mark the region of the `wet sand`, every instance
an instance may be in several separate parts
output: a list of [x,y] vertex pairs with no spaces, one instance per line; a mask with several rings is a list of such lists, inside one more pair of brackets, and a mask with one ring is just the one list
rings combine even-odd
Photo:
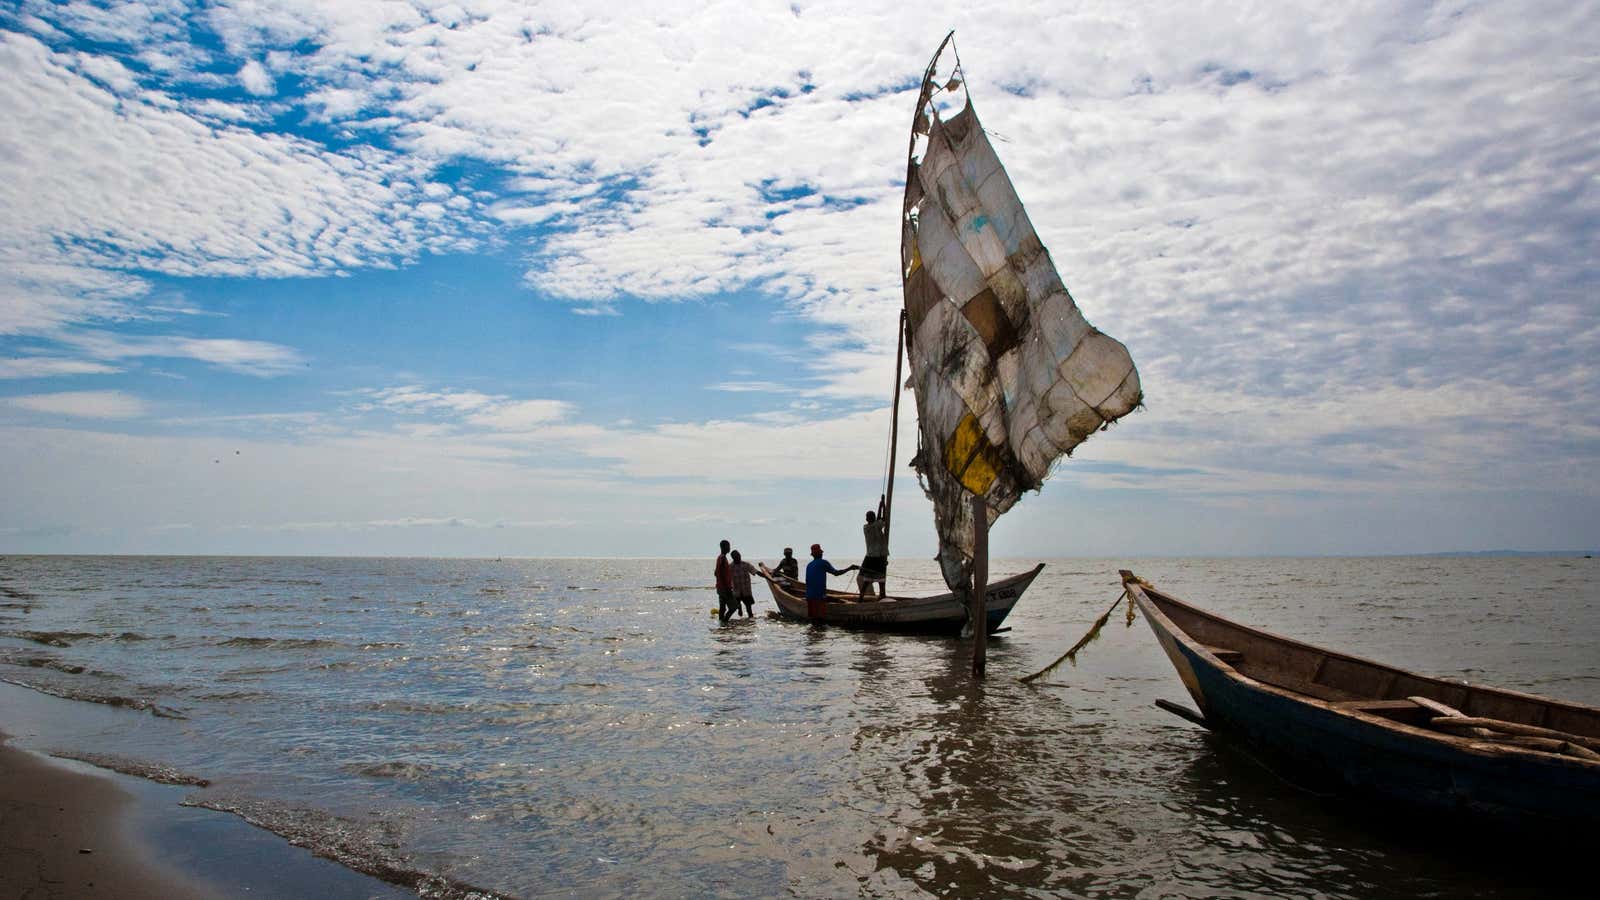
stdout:
[[108,897],[182,900],[218,896],[218,892],[158,863],[130,832],[127,813],[135,798],[111,778],[70,770],[37,755],[0,742],[0,896],[36,898]]
[[[68,722],[96,722],[107,716],[141,715],[56,698],[0,682],[0,709],[6,716],[0,736],[0,897],[51,900],[103,897],[135,900],[250,897],[259,900],[298,900],[307,896],[334,900],[397,900],[416,893],[350,869],[228,813],[180,804],[195,787],[162,783],[23,748],[35,744],[40,729],[48,733]],[[27,736],[14,745],[10,736]]]

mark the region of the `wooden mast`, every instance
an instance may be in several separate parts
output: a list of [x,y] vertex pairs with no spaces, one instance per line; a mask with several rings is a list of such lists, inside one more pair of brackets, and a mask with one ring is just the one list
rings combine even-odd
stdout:
[[908,312],[902,308],[899,318],[899,326],[897,330],[897,344],[894,388],[892,394],[891,435],[886,488],[883,503],[883,514],[885,521],[885,537],[887,538],[891,524],[889,515],[892,508],[893,492],[897,450],[898,412],[902,388],[901,383]]
[[988,528],[986,500],[982,494],[974,494],[971,499],[974,522],[974,545],[972,575],[972,589],[969,601],[969,620],[972,624],[973,646],[972,674],[974,678],[982,679],[985,675],[987,626],[986,591],[988,568]]

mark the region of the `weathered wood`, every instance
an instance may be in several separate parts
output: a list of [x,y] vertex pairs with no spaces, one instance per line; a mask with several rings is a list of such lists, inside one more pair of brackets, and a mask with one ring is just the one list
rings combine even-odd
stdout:
[[1465,713],[1443,703],[1421,696],[1412,696],[1405,699],[1410,702],[1434,712],[1442,717],[1457,718],[1466,718]]
[[[856,591],[828,590],[823,620],[828,625],[887,632],[932,633],[969,636],[970,592],[964,589],[925,596],[892,595],[862,603]],[[998,628],[1043,569],[1042,563],[1029,570],[989,582],[985,595],[991,635],[1007,629]],[[773,577],[766,582],[780,614],[796,620],[809,621],[803,584]]]
[[1409,699],[1399,700],[1360,700],[1336,702],[1332,704],[1335,708],[1365,712],[1401,711],[1421,709],[1420,705]]
[[1533,736],[1491,734],[1487,740],[1540,751],[1590,760],[1600,760],[1600,753],[1571,742],[1557,739]]
[[1210,725],[1202,715],[1189,708],[1177,703],[1163,699],[1158,699],[1153,702],[1157,707],[1180,717],[1195,724],[1209,729]]
[[1237,650],[1220,647],[1210,646],[1206,646],[1205,649],[1220,660],[1227,663],[1232,664],[1243,660],[1244,654]]
[[[1443,703],[1421,696],[1414,696],[1406,698],[1410,702],[1436,714],[1440,717],[1432,720],[1434,724],[1441,721],[1459,722],[1468,718],[1463,712]],[[1480,727],[1462,726],[1461,730],[1468,736],[1483,738],[1492,737],[1493,733]]]
[[897,456],[898,411],[903,387],[901,383],[907,316],[906,310],[902,310],[900,316],[897,341],[895,380],[892,396],[891,417],[891,435],[886,488],[883,507],[886,537],[891,526],[890,514],[892,507],[895,471]]
[[1462,716],[1458,714],[1454,716],[1446,716],[1432,720],[1432,724],[1439,727],[1456,728],[1475,728],[1508,734],[1570,742],[1591,749],[1600,749],[1600,739],[1576,735],[1552,729],[1488,718]]
[[[1124,585],[1209,723],[1219,734],[1255,745],[1269,754],[1325,772],[1351,792],[1408,803],[1453,815],[1479,815],[1523,826],[1595,829],[1600,822],[1600,709],[1508,690],[1431,677],[1286,638],[1226,619],[1183,602],[1124,572]],[[1224,663],[1213,651],[1218,647],[1240,651],[1248,661],[1248,672]]]
[[975,678],[985,678],[986,661],[987,615],[986,598],[988,559],[988,527],[986,502],[982,495],[973,495],[972,502],[974,530],[973,580],[970,603],[970,620],[973,626],[973,646],[972,673]]

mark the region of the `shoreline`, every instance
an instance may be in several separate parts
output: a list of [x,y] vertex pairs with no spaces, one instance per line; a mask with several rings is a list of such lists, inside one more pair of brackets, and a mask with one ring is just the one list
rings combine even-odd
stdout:
[[49,722],[98,712],[79,708],[80,701],[59,698],[18,685],[0,683],[0,832],[0,897],[113,897],[134,900],[195,900],[247,896],[257,898],[407,898],[417,893],[318,855],[231,812],[179,804],[198,788],[190,784],[168,784],[24,746],[50,731]]
[[103,896],[145,900],[201,898],[218,895],[218,891],[154,859],[130,831],[129,809],[137,799],[108,776],[72,771],[53,759],[12,745],[10,736],[0,732],[0,864],[0,896]]

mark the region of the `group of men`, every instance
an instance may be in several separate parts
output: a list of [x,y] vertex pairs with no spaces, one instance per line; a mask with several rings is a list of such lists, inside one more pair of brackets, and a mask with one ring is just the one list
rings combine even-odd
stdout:
[[[879,509],[866,511],[864,530],[866,553],[861,563],[838,570],[825,558],[820,544],[812,544],[810,548],[811,560],[806,567],[804,583],[809,618],[816,621],[824,619],[828,575],[842,575],[858,570],[857,584],[861,602],[869,600],[869,588],[876,583],[878,600],[885,598],[888,549],[889,524],[885,499],[880,497]],[[743,560],[740,551],[732,550],[729,540],[722,540],[714,571],[719,602],[718,616],[724,624],[736,615],[753,616],[753,597],[751,576],[759,573],[756,567]],[[799,582],[799,567],[792,548],[785,547],[783,559],[771,570],[777,577]]]

